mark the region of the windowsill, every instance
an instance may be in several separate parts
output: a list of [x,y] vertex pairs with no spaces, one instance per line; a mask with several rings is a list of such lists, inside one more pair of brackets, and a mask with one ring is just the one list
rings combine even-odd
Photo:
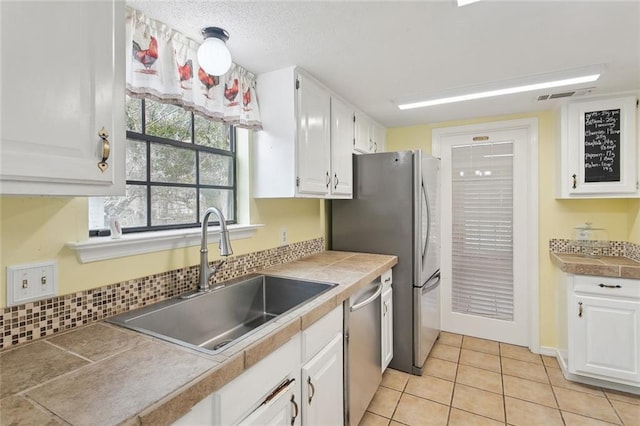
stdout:
[[[120,239],[113,239],[109,237],[94,237],[84,241],[67,243],[66,246],[76,251],[80,263],[86,263],[116,258],[200,245],[201,241],[201,232],[200,227],[186,230],[175,230],[125,234]],[[255,225],[227,225],[231,240],[251,238],[262,224]],[[211,227],[208,231],[208,244],[219,242],[219,227]]]

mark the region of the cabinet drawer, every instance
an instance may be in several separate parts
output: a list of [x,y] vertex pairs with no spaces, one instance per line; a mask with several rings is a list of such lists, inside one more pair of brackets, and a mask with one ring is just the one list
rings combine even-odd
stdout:
[[620,297],[636,299],[640,299],[640,280],[610,277],[586,276],[576,275],[574,279],[574,291],[577,293],[591,294],[603,296]]
[[342,333],[343,320],[342,317],[342,304],[330,312],[307,329],[302,332],[302,359],[303,363],[309,360],[331,341],[335,337],[336,333]]

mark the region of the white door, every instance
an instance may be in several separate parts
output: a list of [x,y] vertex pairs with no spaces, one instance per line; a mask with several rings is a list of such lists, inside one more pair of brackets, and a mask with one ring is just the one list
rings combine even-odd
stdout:
[[329,194],[330,177],[330,95],[312,80],[302,74],[298,74],[299,87],[297,91],[298,125],[297,150],[297,158],[298,194],[325,195]]
[[570,353],[569,366],[575,374],[588,373],[636,382],[640,379],[640,303],[633,301],[609,299],[576,294],[573,306],[574,313],[572,325],[575,332],[572,337],[572,341],[574,348]]
[[528,187],[530,170],[528,158],[530,138],[529,129],[508,128],[502,129],[489,126],[488,131],[475,127],[461,131],[443,132],[436,137],[441,160],[442,182],[441,207],[442,240],[441,307],[442,330],[519,345],[530,345],[529,320],[530,304],[528,297],[530,286],[528,273],[529,239],[538,237],[528,233],[535,215],[531,215],[528,195],[532,189]]
[[310,426],[333,425],[340,426],[343,422],[343,348],[342,344],[343,336],[339,334],[302,368],[302,411],[303,423]]
[[352,198],[353,167],[352,152],[352,144],[354,132],[352,119],[353,115],[353,111],[343,102],[335,98],[331,98],[331,195],[343,198]]

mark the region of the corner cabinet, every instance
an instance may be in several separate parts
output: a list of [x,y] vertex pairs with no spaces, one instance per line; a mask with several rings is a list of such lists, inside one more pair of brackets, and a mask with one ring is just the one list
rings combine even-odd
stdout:
[[630,279],[603,277],[563,274],[564,285],[561,285],[559,291],[566,291],[566,295],[561,296],[567,304],[558,307],[562,310],[559,316],[561,334],[559,348],[568,372],[579,377],[586,377],[629,386],[640,390],[640,281]]
[[630,198],[640,196],[639,178],[640,166],[640,135],[637,131],[637,124],[640,119],[637,96],[627,96],[612,98],[596,98],[579,102],[572,102],[562,106],[557,115],[556,170],[555,180],[556,198]]
[[[257,77],[257,95],[260,100],[263,130],[253,133],[253,196],[259,198],[285,198],[296,197],[319,198],[352,198],[352,172],[350,147],[351,139],[346,133],[343,112],[328,90],[312,77],[299,68],[293,67],[262,74]],[[332,116],[332,104],[337,112]]]
[[361,112],[356,111],[353,118],[354,124],[354,134],[353,149],[356,154],[368,153],[383,152],[385,148],[386,138],[386,129]]
[[4,65],[1,76],[0,193],[20,195],[62,195],[79,196],[124,194],[125,182],[124,160],[125,132],[124,108],[125,92],[125,17],[124,2],[115,0],[95,2],[0,2],[0,41]]

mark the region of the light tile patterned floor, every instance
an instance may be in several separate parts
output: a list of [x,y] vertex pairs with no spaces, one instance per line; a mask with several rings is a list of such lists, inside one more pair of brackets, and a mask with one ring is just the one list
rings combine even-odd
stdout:
[[546,426],[563,425],[572,426],[611,425],[640,426],[640,396],[583,385],[565,380],[555,358],[533,354],[527,348],[443,332],[427,359],[422,377],[390,369],[385,372],[382,383],[361,422],[360,426],[411,425],[422,426],[437,425],[464,426],[483,425]]

